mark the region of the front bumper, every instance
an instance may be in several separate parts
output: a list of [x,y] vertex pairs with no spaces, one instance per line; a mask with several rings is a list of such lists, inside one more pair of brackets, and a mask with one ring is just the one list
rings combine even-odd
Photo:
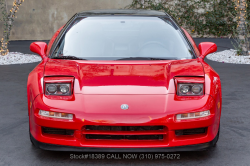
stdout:
[[51,144],[43,143],[38,141],[32,136],[31,135],[31,140],[34,145],[38,148],[45,150],[54,151],[58,151],[77,152],[122,152],[126,152],[143,153],[150,152],[154,153],[161,152],[172,152],[197,151],[201,151],[206,150],[213,146],[216,142],[217,138],[215,137],[212,141],[205,143],[192,145],[180,146],[173,147],[169,147],[147,148],[99,148],[85,147],[67,146]]
[[[128,148],[128,152],[133,149],[138,152],[146,150],[151,151],[187,151],[188,149],[199,150],[204,149],[211,146],[211,142],[215,137],[218,131],[219,125],[219,119],[220,115],[219,111],[216,107],[215,101],[211,96],[207,95],[200,100],[192,101],[193,102],[200,102],[200,105],[204,105],[199,109],[208,109],[211,111],[211,115],[207,117],[191,120],[177,122],[174,117],[178,112],[172,109],[170,112],[153,114],[155,113],[141,114],[132,114],[128,115],[116,114],[92,114],[81,111],[81,106],[71,107],[64,105],[64,111],[61,105],[57,107],[48,106],[43,95],[39,95],[33,103],[30,115],[30,127],[31,135],[36,145],[42,149],[53,150],[53,149],[65,151],[71,151],[70,148],[74,151],[86,151],[94,151],[98,149],[105,152],[105,148],[113,148],[114,151],[127,151],[123,148]],[[100,125],[123,126],[151,126],[164,125],[166,128],[164,135],[164,139],[160,140],[103,140],[91,140],[85,139],[83,132],[83,125]],[[66,120],[61,120],[48,118],[44,118],[38,115],[39,109],[62,112],[72,113],[75,115],[74,120],[70,121]],[[42,133],[42,127],[46,127],[66,129],[74,130],[75,131],[73,136],[50,135]],[[176,136],[175,130],[201,128],[206,126],[207,130],[205,134],[192,135]],[[76,100],[68,101],[69,104],[74,105],[81,101],[81,95],[75,97]],[[174,95],[168,95],[168,100],[174,100]],[[172,105],[169,102],[168,106]],[[71,109],[79,109],[80,110],[73,110]],[[172,104],[176,105],[176,103]]]

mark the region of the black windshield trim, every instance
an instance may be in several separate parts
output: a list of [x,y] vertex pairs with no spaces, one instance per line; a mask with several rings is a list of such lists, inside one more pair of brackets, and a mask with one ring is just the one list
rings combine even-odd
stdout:
[[56,57],[51,58],[54,59],[58,59],[71,60],[88,60],[83,58],[72,56],[58,56]]
[[148,16],[150,15],[155,16],[166,16],[167,14],[165,12],[161,11],[153,10],[137,9],[110,9],[108,10],[94,10],[82,11],[77,14],[79,15],[88,16],[97,15],[95,16],[104,15],[122,15],[139,16],[137,15]]
[[192,58],[197,59],[198,57],[198,55],[197,55],[195,50],[193,46],[185,34],[183,30],[176,20],[173,18],[175,17],[173,17],[169,14],[168,14],[173,23],[178,27],[179,27],[180,32],[181,34],[184,38],[188,44],[192,51],[194,57]]
[[78,18],[76,13],[73,17],[72,15],[72,18],[68,21],[60,32],[52,45],[52,46],[49,53],[48,57],[51,58],[52,55],[54,54],[55,50],[60,42],[61,42],[62,38],[65,34],[66,32],[66,28],[67,30],[69,26]]
[[126,58],[121,58],[114,61],[118,61],[122,60],[120,61],[127,60],[178,60],[178,59],[173,57],[169,58],[165,58],[161,57],[163,58],[159,57],[124,57]]

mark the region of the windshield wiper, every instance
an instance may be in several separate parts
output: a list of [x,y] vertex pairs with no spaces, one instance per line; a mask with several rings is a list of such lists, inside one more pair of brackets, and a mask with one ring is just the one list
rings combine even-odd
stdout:
[[147,57],[129,57],[125,58],[117,59],[118,60],[176,60],[178,59],[173,57],[165,58],[161,58]]
[[73,56],[57,56],[59,57],[54,57],[51,59],[63,59],[76,60],[88,60],[86,59],[85,59]]

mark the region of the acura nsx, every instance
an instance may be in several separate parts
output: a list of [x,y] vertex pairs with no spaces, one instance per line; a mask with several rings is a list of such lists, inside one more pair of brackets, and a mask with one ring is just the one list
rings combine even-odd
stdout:
[[27,89],[30,137],[31,141],[35,146],[45,150],[95,152],[163,152],[203,150],[216,145],[219,135],[222,99],[220,77],[204,60],[205,56],[218,50],[216,44],[209,42],[200,43],[198,47],[187,31],[178,25],[176,21],[167,13],[149,10],[94,10],[81,12],[76,14],[54,34],[48,45],[43,42],[35,42],[30,45],[30,50],[40,55],[42,60],[28,76]]

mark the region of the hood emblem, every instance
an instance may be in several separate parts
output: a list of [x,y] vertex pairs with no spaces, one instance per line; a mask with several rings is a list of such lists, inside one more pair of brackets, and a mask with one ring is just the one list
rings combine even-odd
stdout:
[[121,107],[122,110],[126,110],[130,108],[129,107],[127,104],[122,104]]

